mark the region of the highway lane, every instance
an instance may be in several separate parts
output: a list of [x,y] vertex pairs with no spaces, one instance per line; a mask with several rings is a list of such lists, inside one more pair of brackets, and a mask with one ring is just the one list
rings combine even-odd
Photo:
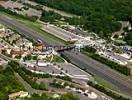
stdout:
[[[84,68],[90,72],[102,78],[107,81],[116,86],[126,93],[127,95],[132,96],[132,80],[131,80],[127,78],[123,75],[121,75],[117,72],[111,69],[107,66],[96,61],[84,55],[80,54],[76,55],[74,52],[68,51],[70,52],[64,52],[64,55],[68,57],[72,63],[74,63],[79,66]],[[6,25],[8,26],[12,26],[13,27],[18,31],[27,35],[35,39],[40,39],[45,43],[48,45],[51,44],[49,45],[53,44],[42,35],[38,34],[40,33],[35,32],[32,30],[22,25],[16,21],[9,19],[6,17],[0,16],[0,22],[1,22]],[[58,43],[52,43],[56,45]]]

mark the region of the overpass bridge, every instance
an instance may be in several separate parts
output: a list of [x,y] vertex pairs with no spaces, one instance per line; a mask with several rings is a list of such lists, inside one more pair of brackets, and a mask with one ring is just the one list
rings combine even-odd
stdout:
[[47,48],[50,48],[48,49],[52,48],[56,51],[58,52],[62,52],[70,50],[75,49],[75,46],[74,45],[66,46],[49,46],[51,45],[47,46]]

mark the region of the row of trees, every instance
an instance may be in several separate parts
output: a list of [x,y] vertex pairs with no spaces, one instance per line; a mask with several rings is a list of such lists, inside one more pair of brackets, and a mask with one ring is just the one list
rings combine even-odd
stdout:
[[128,45],[132,46],[132,31],[128,32],[128,33],[125,38],[125,42],[126,41]]
[[45,93],[44,92],[41,96],[37,94],[30,95],[32,96],[29,98],[27,97],[22,99],[25,100],[79,100],[79,98],[75,96],[71,93],[69,93],[61,95],[60,96],[59,98],[54,98],[51,96]]
[[49,85],[55,88],[64,88],[66,87],[60,84],[62,83],[58,83],[54,82],[52,83],[49,84]]
[[41,4],[48,6],[71,13],[81,16],[80,18],[68,18],[68,19],[71,24],[75,24],[82,25],[83,28],[87,30],[95,32],[99,34],[99,36],[104,37],[110,37],[112,32],[118,31],[120,29],[121,25],[118,21],[123,20],[123,21],[130,20],[132,16],[132,12],[131,8],[132,4],[131,0],[95,0],[83,0],[83,3],[82,0],[32,0],[34,1]]
[[59,20],[63,17],[62,16],[52,11],[44,11],[43,10],[42,15],[40,19],[41,21],[48,22],[52,22],[50,23],[57,21],[55,20]]
[[57,76],[55,77],[63,80],[70,81],[71,83],[72,80],[73,79],[68,76]]

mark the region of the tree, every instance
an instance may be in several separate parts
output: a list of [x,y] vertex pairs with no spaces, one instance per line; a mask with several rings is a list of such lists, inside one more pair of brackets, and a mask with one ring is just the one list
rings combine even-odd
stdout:
[[132,32],[128,32],[128,33],[125,38],[125,40],[127,43],[127,44],[132,46]]
[[62,95],[60,99],[61,100],[79,100],[79,98],[75,96],[71,93],[67,93],[67,94]]

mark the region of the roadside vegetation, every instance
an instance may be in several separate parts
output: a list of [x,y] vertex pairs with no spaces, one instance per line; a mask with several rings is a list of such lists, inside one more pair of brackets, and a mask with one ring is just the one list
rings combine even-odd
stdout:
[[58,14],[53,12],[54,11],[43,11],[42,13],[42,17],[40,19],[41,21],[53,23],[54,22],[56,22],[56,20],[60,20],[62,17],[62,16]]
[[52,62],[63,63],[64,63],[64,59],[60,56],[55,55],[53,58]]
[[128,32],[128,33],[125,38],[125,42],[126,41],[128,45],[132,46],[132,31]]
[[47,57],[44,59],[48,62],[59,63],[64,63],[64,60],[61,56],[57,55],[53,55],[53,59],[52,56],[48,57]]
[[117,93],[122,93],[123,94],[121,90],[120,92],[120,89],[112,84],[101,78],[95,75],[94,77],[97,84],[98,84],[106,88],[111,90],[112,91],[119,92]]
[[24,100],[79,100],[79,98],[75,96],[71,93],[68,93],[60,95],[58,98],[53,98],[52,95],[44,93],[41,95],[41,96],[37,94],[30,95],[32,96],[29,98],[28,97],[21,99]]
[[70,77],[66,76],[57,76],[55,77],[63,80],[65,80],[71,82],[72,82],[72,79]]
[[65,88],[65,86],[64,85],[60,85],[62,84],[58,82],[58,83],[54,81],[55,82],[48,84],[52,87],[57,88],[62,89],[60,88]]

